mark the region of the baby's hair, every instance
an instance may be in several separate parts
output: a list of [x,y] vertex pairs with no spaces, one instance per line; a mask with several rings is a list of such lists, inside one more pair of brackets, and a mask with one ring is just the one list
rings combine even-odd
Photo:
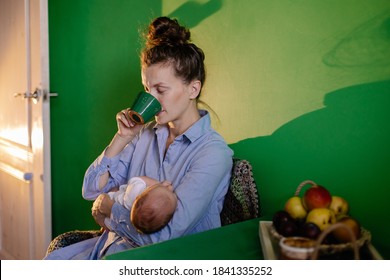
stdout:
[[161,195],[157,196],[149,193],[142,195],[138,196],[134,202],[131,211],[131,221],[136,229],[140,232],[146,234],[150,234],[158,231],[165,227],[172,218],[173,216],[174,208],[172,212],[168,213],[164,211],[159,211],[170,204],[170,198],[166,195]]

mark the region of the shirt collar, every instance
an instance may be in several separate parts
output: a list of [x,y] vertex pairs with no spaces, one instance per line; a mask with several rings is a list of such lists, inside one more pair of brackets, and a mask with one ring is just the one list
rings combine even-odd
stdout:
[[[180,140],[184,137],[186,137],[189,141],[193,142],[210,130],[211,126],[210,114],[205,110],[199,110],[199,111],[201,118],[197,121],[188,129],[183,134],[179,136],[175,139]],[[156,132],[162,131],[167,129],[166,125],[161,125],[155,124],[154,128]]]

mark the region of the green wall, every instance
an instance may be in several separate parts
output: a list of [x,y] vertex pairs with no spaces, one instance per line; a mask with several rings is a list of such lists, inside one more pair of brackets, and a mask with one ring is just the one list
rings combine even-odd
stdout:
[[139,32],[150,20],[161,13],[161,1],[125,1],[110,1],[64,0],[62,1],[49,1],[50,71],[50,86],[52,92],[58,92],[59,96],[51,101],[52,181],[53,237],[67,230],[92,228],[97,227],[91,215],[91,202],[84,201],[81,196],[82,181],[86,169],[108,144],[116,130],[115,114],[131,104],[137,92],[143,88],[140,80],[138,52],[141,46]]
[[214,126],[225,138],[234,150],[237,157],[246,158],[252,163],[261,196],[261,207],[264,218],[269,219],[275,211],[283,207],[284,201],[292,195],[300,182],[309,179],[325,186],[333,193],[346,197],[351,205],[351,214],[372,232],[374,244],[386,259],[390,259],[389,230],[386,207],[390,192],[387,187],[390,165],[390,129],[388,124],[390,99],[390,2],[385,0],[353,0],[311,1],[307,0],[261,1],[253,0],[167,1],[99,1],[66,1],[49,1],[51,92],[59,92],[59,97],[51,101],[53,205],[53,236],[68,230],[96,227],[90,215],[91,203],[81,199],[81,185],[85,170],[109,142],[115,130],[115,113],[132,102],[137,91],[141,88],[138,55],[140,46],[138,29],[147,24],[151,18],[161,15],[173,15],[192,29],[193,39],[206,53],[207,79],[202,98],[215,110]]

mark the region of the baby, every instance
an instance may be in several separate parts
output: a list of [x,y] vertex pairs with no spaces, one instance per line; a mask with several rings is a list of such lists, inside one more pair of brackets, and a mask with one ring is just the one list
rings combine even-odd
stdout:
[[141,233],[148,234],[158,231],[164,227],[165,227],[172,217],[177,205],[177,197],[173,191],[173,187],[168,181],[159,182],[148,177],[134,177],[129,180],[128,184],[121,185],[117,191],[112,191],[108,193],[109,197],[131,211],[130,219],[135,228]]

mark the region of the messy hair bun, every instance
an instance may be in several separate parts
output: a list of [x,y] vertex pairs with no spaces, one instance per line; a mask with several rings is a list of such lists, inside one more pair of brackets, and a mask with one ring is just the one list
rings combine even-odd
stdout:
[[146,46],[149,48],[154,47],[160,45],[164,45],[173,46],[182,45],[190,41],[190,31],[186,28],[180,25],[176,19],[172,19],[165,17],[159,17],[153,21],[149,26],[149,30],[148,30]]
[[204,61],[205,57],[203,51],[190,41],[191,35],[189,30],[185,27],[180,25],[177,20],[166,17],[160,17],[155,19],[149,24],[146,39],[145,47],[141,53],[141,64],[143,68],[160,63],[169,64],[173,66],[176,76],[181,78],[188,83],[198,79],[203,87],[205,80],[205,70]]

